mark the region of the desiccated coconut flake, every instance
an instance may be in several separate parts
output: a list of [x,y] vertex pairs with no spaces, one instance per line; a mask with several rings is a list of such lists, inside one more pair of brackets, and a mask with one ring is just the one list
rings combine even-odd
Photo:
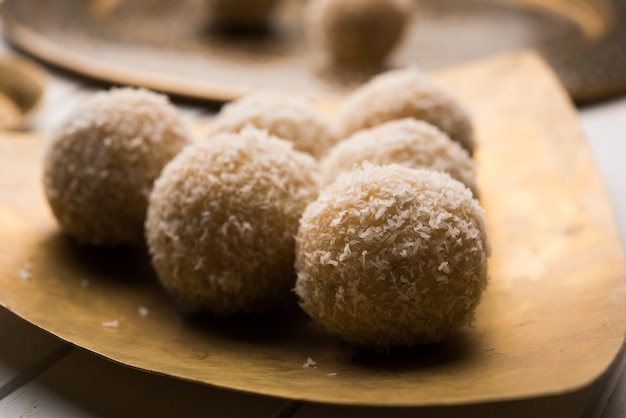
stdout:
[[308,357],[302,367],[305,368],[315,368],[317,367],[317,363],[309,357]]
[[142,317],[146,317],[150,314],[149,309],[144,306],[139,306],[138,309],[138,314]]
[[106,321],[101,323],[102,327],[109,328],[118,328],[119,326],[119,321],[117,319],[110,321]]
[[32,272],[30,263],[25,263],[23,267],[20,270],[19,275],[20,273],[20,278],[24,280],[28,280],[31,278]]
[[325,375],[330,378],[338,376],[337,375],[337,373],[335,372],[331,372],[333,373],[329,373]]

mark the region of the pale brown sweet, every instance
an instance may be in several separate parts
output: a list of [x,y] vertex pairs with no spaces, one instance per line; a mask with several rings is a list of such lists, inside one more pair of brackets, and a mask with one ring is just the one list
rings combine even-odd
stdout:
[[237,132],[249,125],[263,130],[267,130],[270,134],[289,141],[293,143],[296,150],[307,152],[317,158],[323,157],[336,142],[331,134],[329,123],[322,113],[308,100],[302,97],[270,92],[263,92],[250,94],[240,99],[225,105],[215,118],[211,126],[211,132]]
[[317,45],[325,51],[333,61],[342,64],[376,64],[384,60],[399,42],[410,19],[412,7],[410,0],[311,0],[306,10],[306,29],[313,43]]
[[465,184],[472,192],[475,197],[479,196],[478,188],[476,180],[476,166],[468,152],[439,129],[425,122],[410,118],[387,122],[369,129],[359,131],[347,139],[338,143],[320,163],[320,168],[323,184],[332,183],[342,173],[351,170],[365,162],[377,165],[381,165],[394,163],[413,168],[426,168],[434,170],[447,172],[455,179]]
[[281,0],[206,0],[209,14],[209,19],[211,23],[219,27],[230,28],[242,28],[266,25],[270,20]]
[[338,138],[345,138],[360,130],[369,128],[391,120],[409,117],[425,121],[436,126],[449,135],[451,139],[459,143],[472,154],[475,147],[473,129],[469,114],[456,98],[449,92],[435,83],[426,73],[414,68],[408,68],[386,72],[375,77],[349,94],[340,107],[334,129]]
[[182,306],[190,310],[201,310],[220,315],[259,312],[275,308],[295,299],[291,291],[295,282],[294,261],[294,241],[299,219],[306,206],[317,196],[317,164],[311,156],[294,150],[288,141],[269,136],[263,131],[250,128],[236,134],[222,133],[207,141],[201,141],[187,148],[165,167],[151,194],[146,224],[147,238],[154,266],[162,284]]
[[319,197],[308,206],[302,218],[296,241],[297,292],[301,306],[313,320],[341,339],[353,344],[381,349],[442,341],[472,321],[475,309],[487,284],[487,261],[490,251],[483,211],[466,187],[445,173],[424,169],[413,169],[397,165],[368,167],[343,174],[337,181],[321,191]]
[[82,243],[112,246],[131,243],[142,243],[144,239],[144,223],[148,197],[154,181],[162,169],[190,140],[188,131],[178,111],[168,100],[166,96],[141,89],[122,88],[98,93],[84,104],[73,111],[50,140],[45,153],[43,181],[45,194],[51,208],[63,231]]

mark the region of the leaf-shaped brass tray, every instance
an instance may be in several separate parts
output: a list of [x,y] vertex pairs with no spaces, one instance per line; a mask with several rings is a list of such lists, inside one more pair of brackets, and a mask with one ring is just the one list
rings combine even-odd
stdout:
[[[21,48],[48,62],[79,73],[113,83],[139,85],[174,94],[214,100],[230,100],[252,90],[279,89],[327,95],[341,93],[371,76],[377,70],[343,71],[328,67],[317,50],[307,43],[302,22],[304,0],[284,0],[273,24],[266,32],[226,34],[214,30],[209,26],[205,0],[183,0],[175,2],[163,0],[46,0],[5,0],[3,6],[4,26],[9,39]],[[594,100],[626,91],[626,3],[618,0],[420,0],[418,10],[404,40],[387,63],[392,67],[416,65],[432,70],[521,48],[533,48],[541,52],[551,63],[572,96],[578,101]]]
[[[490,264],[491,281],[478,310],[476,323],[448,342],[378,355],[342,345],[312,324],[298,309],[275,315],[226,319],[184,317],[158,285],[143,251],[105,251],[78,247],[60,234],[46,206],[41,190],[42,140],[37,136],[0,136],[0,304],[54,335],[120,363],[145,370],[225,388],[302,400],[365,405],[410,406],[471,403],[569,393],[591,385],[608,367],[621,348],[626,328],[626,271],[617,229],[606,193],[579,128],[574,108],[547,65],[533,53],[523,53],[472,64],[440,74],[438,79],[456,93],[474,113],[479,147],[477,154],[482,202],[486,209],[493,248]],[[309,357],[317,367],[303,368]]]

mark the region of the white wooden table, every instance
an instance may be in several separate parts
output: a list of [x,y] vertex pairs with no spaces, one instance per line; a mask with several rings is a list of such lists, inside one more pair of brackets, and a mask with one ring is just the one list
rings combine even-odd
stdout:
[[[565,397],[470,406],[411,409],[387,409],[347,407],[302,403],[233,392],[150,374],[119,365],[63,342],[31,325],[0,307],[0,417],[185,417],[208,416],[233,417],[398,417],[562,417],[573,416],[566,411],[586,409],[582,416],[609,418],[626,417],[626,369],[621,362],[600,382],[591,397],[575,394]],[[626,236],[626,186],[622,183],[626,178],[626,96],[612,101],[580,109],[581,122],[614,204],[623,240]],[[52,69],[52,78],[41,109],[33,121],[31,129],[45,131],[51,129],[78,103],[90,95],[97,87]],[[201,110],[192,106],[179,105],[188,119],[194,119],[201,115]],[[0,52],[9,48],[4,40],[0,39]]]

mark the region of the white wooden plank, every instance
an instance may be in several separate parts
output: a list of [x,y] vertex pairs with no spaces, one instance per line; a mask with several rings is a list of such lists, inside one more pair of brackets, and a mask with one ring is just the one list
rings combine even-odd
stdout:
[[616,385],[614,390],[609,398],[609,402],[608,402],[606,407],[603,411],[600,416],[602,418],[621,418],[626,417],[626,373],[622,373],[619,378]]
[[64,349],[69,347],[54,337],[44,332],[14,315],[4,308],[0,308],[0,398],[22,384],[30,378],[52,363],[63,353]]
[[581,109],[580,116],[581,123],[592,152],[594,155],[600,171],[603,177],[612,201],[620,228],[622,242],[626,242],[626,187],[624,181],[626,177],[626,165],[624,158],[626,147],[626,96],[622,98]]
[[[620,230],[621,241],[626,243],[626,187],[624,183],[626,176],[626,165],[624,161],[624,150],[626,150],[626,96],[617,99],[582,108],[580,114],[580,118],[584,133],[603,177],[613,204]],[[616,363],[617,374],[608,379],[604,392],[597,395],[597,405],[590,405],[589,412],[589,417],[616,418],[626,417],[626,371],[624,359]]]
[[[622,242],[626,242],[626,187],[624,181],[626,177],[626,165],[624,161],[624,150],[626,150],[626,98],[622,98],[582,108],[580,114],[581,123],[592,152],[595,158],[608,190],[613,205],[619,226]],[[626,417],[626,370],[623,360],[616,365],[619,369],[617,374],[608,381],[603,393],[598,395],[598,405],[590,406],[589,417],[616,418]]]
[[72,418],[77,417],[187,417],[218,416],[238,418],[271,417],[280,411],[286,401],[277,399],[222,390],[143,372],[116,364],[77,348],[38,377],[0,401],[0,416],[31,416]]
[[[611,367],[601,378],[596,391],[592,396],[583,416],[583,418],[623,418],[626,414],[626,386],[624,385],[626,382],[626,349],[623,347],[620,354]],[[616,411],[621,411],[621,414],[616,415]]]

